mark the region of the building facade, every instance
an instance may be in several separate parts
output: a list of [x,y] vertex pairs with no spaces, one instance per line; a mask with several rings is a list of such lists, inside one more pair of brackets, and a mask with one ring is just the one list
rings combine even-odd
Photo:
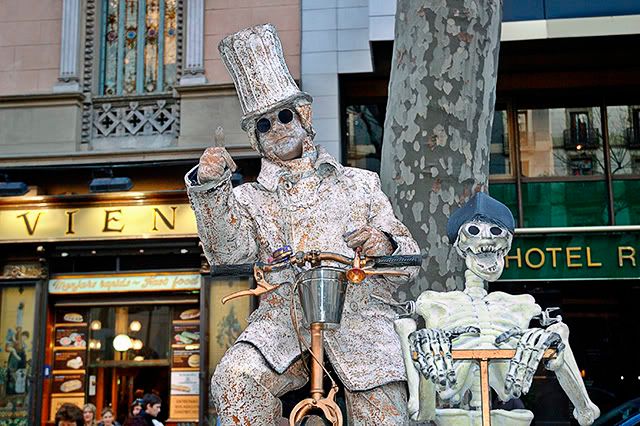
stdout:
[[[168,424],[215,424],[215,411],[206,397],[209,378],[222,354],[244,327],[252,301],[220,305],[221,296],[251,285],[248,279],[211,282],[198,243],[194,220],[184,192],[183,176],[209,145],[217,125],[225,128],[225,144],[240,167],[235,181],[255,179],[260,163],[239,126],[241,111],[231,81],[217,53],[217,42],[226,34],[254,24],[273,22],[279,30],[290,72],[313,97],[316,140],[346,164],[378,171],[393,42],[394,2],[383,0],[27,0],[0,2],[0,302],[0,425],[48,424],[60,403],[69,402],[113,407],[119,420],[127,414],[132,399],[154,391],[164,400],[161,418]],[[558,306],[572,331],[572,343],[591,396],[604,411],[638,396],[640,372],[633,362],[619,362],[636,335],[634,305],[640,300],[638,262],[640,143],[640,61],[635,53],[640,37],[640,7],[634,1],[582,2],[505,0],[497,102],[491,152],[491,193],[510,207],[518,221],[517,237],[503,279],[491,288],[532,293],[543,307]],[[527,402],[542,423],[567,423],[570,409],[553,378],[541,371]]]
[[300,3],[296,0],[32,0],[0,2],[0,292],[0,425],[50,424],[61,403],[94,404],[99,412],[110,405],[121,423],[129,413],[131,402],[147,393],[157,393],[163,402],[160,420],[169,425],[215,424],[215,413],[207,397],[209,378],[219,359],[245,326],[252,301],[241,301],[222,307],[221,296],[252,285],[248,279],[210,283],[207,263],[201,255],[194,218],[184,190],[184,175],[198,160],[204,149],[211,145],[216,126],[224,127],[226,146],[238,162],[239,172],[233,180],[255,179],[260,163],[239,123],[242,113],[232,82],[218,55],[217,45],[223,36],[248,26],[269,22],[277,25],[291,74],[300,80]]
[[[505,0],[496,107],[491,145],[490,193],[510,207],[519,225],[503,278],[490,289],[533,294],[543,308],[556,307],[571,330],[571,343],[590,395],[605,415],[615,407],[640,396],[640,370],[634,363],[619,360],[638,335],[634,308],[640,300],[640,273],[637,256],[640,221],[638,206],[640,111],[640,60],[631,53],[640,40],[640,4],[630,1],[587,2]],[[328,144],[349,165],[379,171],[394,34],[395,1],[339,1],[329,2],[302,1],[302,87],[315,95],[314,115]],[[553,376],[539,369],[535,384],[524,403],[535,411],[537,424],[570,424],[570,406]]]

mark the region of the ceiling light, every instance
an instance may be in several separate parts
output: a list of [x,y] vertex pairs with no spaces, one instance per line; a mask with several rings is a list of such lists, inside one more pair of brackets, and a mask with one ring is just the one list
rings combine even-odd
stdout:
[[23,182],[8,182],[0,182],[0,196],[19,196],[23,195],[27,193],[29,189],[27,184]]
[[130,349],[132,348],[133,344],[131,339],[128,335],[124,334],[120,334],[116,336],[115,336],[113,340],[113,346],[116,351],[121,352],[125,352]]
[[188,249],[183,248],[183,249],[180,250],[181,255],[182,254],[184,254],[188,253]]
[[93,320],[90,325],[91,329],[95,331],[97,330],[101,330],[102,326],[101,321],[97,320]]
[[135,320],[131,322],[129,327],[131,331],[136,332],[140,331],[142,327],[142,325],[139,321]]
[[136,350],[141,350],[143,346],[143,342],[139,339],[133,339],[132,346],[133,349]]
[[111,192],[128,191],[134,186],[131,179],[127,177],[107,177],[105,178],[94,178],[91,182],[89,186],[90,192],[97,193]]

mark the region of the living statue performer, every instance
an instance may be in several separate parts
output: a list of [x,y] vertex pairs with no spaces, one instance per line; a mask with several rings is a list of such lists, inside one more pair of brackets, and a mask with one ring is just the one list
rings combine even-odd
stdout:
[[[447,226],[448,237],[466,263],[464,291],[441,292],[425,291],[418,298],[413,309],[424,318],[425,328],[416,331],[416,322],[411,318],[400,318],[394,323],[401,338],[409,386],[409,414],[415,420],[433,420],[439,425],[481,425],[480,400],[481,396],[478,362],[452,360],[451,349],[516,349],[515,357],[508,361],[490,361],[489,366],[489,385],[503,402],[517,398],[528,392],[538,365],[542,360],[547,369],[555,372],[561,386],[575,407],[573,414],[581,425],[591,425],[601,412],[588,396],[568,340],[569,330],[559,317],[549,318],[549,309],[543,312],[531,295],[512,295],[502,292],[486,292],[486,281],[496,281],[504,269],[504,259],[511,247],[515,222],[510,210],[503,204],[480,191],[450,216]],[[509,411],[498,409],[490,411],[492,425],[528,426],[533,419],[533,413],[525,409]],[[443,401],[462,408],[436,408],[436,392]],[[543,361],[543,353],[550,348],[557,349],[557,356]],[[542,328],[529,328],[530,321],[538,317]],[[464,396],[470,390],[470,399]]]
[[[314,132],[311,122],[311,96],[299,90],[288,71],[275,27],[267,24],[245,29],[227,37],[219,45],[220,54],[235,83],[243,113],[241,124],[252,144],[262,157],[261,170],[256,182],[232,188],[230,177],[236,166],[224,147],[211,147],[204,152],[197,167],[187,174],[186,183],[206,256],[211,264],[232,264],[267,260],[276,249],[289,245],[296,251],[321,250],[353,257],[355,248],[360,247],[365,255],[418,254],[419,249],[406,227],[394,216],[389,200],[381,191],[379,177],[373,172],[343,166],[322,148],[313,144]],[[249,317],[249,325],[223,357],[212,378],[211,389],[223,425],[243,424],[273,426],[282,422],[280,396],[305,384],[308,376],[290,315],[291,270],[270,274],[269,283],[282,285],[275,291],[262,295],[258,309]],[[393,328],[394,312],[370,296],[374,292],[387,298],[398,283],[391,279],[369,278],[363,284],[348,287],[341,325],[337,331],[326,331],[326,355],[345,387],[349,425],[403,425],[407,421],[405,379],[400,344]]]

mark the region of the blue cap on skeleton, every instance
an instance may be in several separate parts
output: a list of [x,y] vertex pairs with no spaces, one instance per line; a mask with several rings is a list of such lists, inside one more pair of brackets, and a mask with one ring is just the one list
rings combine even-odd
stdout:
[[447,224],[447,233],[450,243],[454,244],[460,228],[463,224],[472,220],[482,220],[503,227],[513,234],[515,227],[515,221],[511,212],[507,206],[483,192],[477,192],[468,200],[466,204],[452,213]]

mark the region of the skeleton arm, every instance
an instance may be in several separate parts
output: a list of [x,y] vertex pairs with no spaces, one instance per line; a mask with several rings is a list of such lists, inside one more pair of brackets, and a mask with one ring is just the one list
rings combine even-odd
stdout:
[[566,324],[562,322],[557,322],[549,327],[547,330],[558,334],[561,338],[565,346],[556,359],[549,360],[546,364],[547,369],[554,371],[562,388],[568,396],[574,406],[573,415],[581,426],[591,425],[600,415],[600,410],[589,398],[572,351],[569,345],[569,330]]
[[435,384],[421,376],[418,371],[414,366],[413,356],[411,346],[409,342],[409,335],[416,331],[417,326],[415,321],[411,318],[400,318],[394,321],[394,328],[399,337],[406,371],[409,391],[408,411],[412,420],[426,421],[435,419],[435,403],[436,399]]
[[196,218],[198,229],[198,233],[203,245],[204,252],[209,262],[213,264],[229,264],[242,263],[254,260],[258,251],[256,225],[254,220],[251,216],[242,200],[244,194],[239,189],[233,190],[230,180],[231,172],[227,169],[221,181],[202,184],[197,184],[197,166],[186,175],[185,180],[187,190]]
[[531,385],[533,377],[546,349],[552,347],[557,349],[556,358],[548,360],[545,365],[550,370],[555,372],[561,386],[575,407],[573,414],[581,426],[591,425],[600,414],[598,407],[589,399],[576,362],[568,342],[569,330],[565,323],[558,321],[546,329],[534,328],[522,331],[515,329],[509,330],[496,338],[496,344],[500,344],[512,337],[520,336],[514,358],[510,361],[509,368],[505,381],[505,389],[506,399],[515,398],[527,393]]

